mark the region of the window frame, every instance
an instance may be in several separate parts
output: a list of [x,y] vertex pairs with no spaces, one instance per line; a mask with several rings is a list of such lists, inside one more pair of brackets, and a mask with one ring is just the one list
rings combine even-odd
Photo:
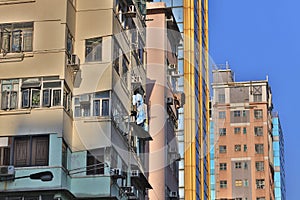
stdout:
[[[14,136],[8,137],[8,144],[4,147],[0,147],[0,165],[12,165],[16,167],[20,167],[43,166],[49,166],[50,150],[50,135],[46,135],[42,134],[43,135],[30,135]],[[3,160],[4,152],[3,148],[7,149],[5,157],[7,157],[5,161]],[[19,154],[22,152],[23,153],[26,148],[26,153]],[[4,138],[6,137],[1,137]],[[21,160],[22,157],[22,162]]]
[[255,153],[258,154],[264,154],[264,144],[260,143],[261,144],[255,144]]
[[222,189],[226,189],[227,187],[227,180],[220,180],[220,188]]
[[[31,108],[52,107],[61,106],[63,98],[61,94],[62,89],[63,81],[57,77],[42,77],[40,78],[34,78],[12,79],[4,79],[0,80],[1,88],[1,110],[8,110],[27,109]],[[56,104],[54,97],[56,97],[55,92],[58,92],[58,100]],[[13,91],[14,97],[10,95]],[[35,93],[37,98],[34,100]],[[14,99],[14,103],[12,103],[12,99]]]
[[241,127],[234,127],[234,134],[240,134],[241,132]]
[[264,161],[256,161],[255,164],[255,168],[257,172],[263,172],[264,170]]
[[220,171],[226,171],[227,169],[227,163],[220,163],[219,167]]
[[219,119],[226,119],[226,111],[219,111]]
[[265,179],[256,179],[256,189],[265,189]]
[[242,187],[243,185],[243,180],[239,179],[236,179],[235,182],[235,187]]
[[242,162],[235,162],[235,169],[242,169]]
[[[6,54],[7,53],[13,53],[32,52],[33,50],[33,38],[34,26],[34,22],[18,22],[16,23],[10,23],[0,24],[0,31],[2,35],[0,33],[0,53]],[[30,44],[26,44],[28,43],[28,38]]]
[[[86,174],[87,176],[92,175],[104,175],[105,173],[105,161],[104,163],[105,156],[105,152],[103,148],[99,149],[95,149],[89,150],[86,151]],[[103,162],[102,162],[98,160],[103,160]],[[98,151],[100,152],[97,152]],[[93,152],[95,153],[92,153]]]
[[225,145],[219,145],[219,153],[227,153],[227,146]]
[[261,109],[255,109],[254,112],[254,119],[259,120],[261,120],[263,117],[263,110]]
[[248,151],[248,147],[247,144],[244,144],[243,147],[243,151],[246,152]]
[[236,117],[241,117],[241,111],[239,110],[234,110],[233,112],[233,116]]
[[[1,110],[13,110],[18,109],[19,101],[19,96],[20,80],[18,79],[5,79],[0,81],[1,87]],[[13,94],[16,94],[14,106],[12,106],[13,104],[12,105]],[[5,96],[4,94],[5,92]]]
[[86,63],[95,62],[101,62],[103,58],[102,59],[103,47],[103,37],[92,37],[94,38],[89,38],[85,39],[85,61]]
[[226,136],[226,128],[219,128],[219,136]]
[[263,136],[263,126],[255,126],[254,128],[254,132],[255,136]]
[[239,144],[235,144],[234,147],[234,151],[236,152],[240,152],[241,150],[241,145]]
[[[73,98],[74,117],[76,118],[85,117],[107,117],[111,115],[111,93],[108,89],[108,91],[100,91],[93,93],[78,95]],[[89,110],[87,115],[84,115],[84,111],[86,107]],[[85,96],[86,96],[88,100],[83,100],[84,95]],[[95,102],[99,102],[99,103],[97,107],[95,106]],[[107,106],[104,107],[104,102],[107,102]],[[104,110],[108,110],[104,112]]]
[[218,94],[218,103],[225,103],[226,101],[226,99],[225,94]]

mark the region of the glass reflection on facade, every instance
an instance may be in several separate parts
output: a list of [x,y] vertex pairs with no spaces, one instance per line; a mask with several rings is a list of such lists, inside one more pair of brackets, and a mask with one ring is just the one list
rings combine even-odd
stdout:
[[273,120],[272,118],[273,123],[273,127],[272,132],[274,139],[273,143],[274,163],[274,172],[275,192],[275,200],[285,200],[286,198],[285,178],[284,153],[284,140],[279,118],[277,113],[273,113]]
[[[209,167],[210,157],[208,153],[209,147],[209,136],[208,132],[209,128],[208,105],[209,98],[208,89],[208,29],[208,15],[207,11],[208,7],[208,0],[152,0],[155,2],[165,2],[167,7],[171,7],[180,31],[184,39],[183,44],[178,47],[178,64],[179,74],[186,74],[178,79],[178,90],[184,92],[187,98],[185,106],[179,110],[179,124],[177,132],[177,136],[179,144],[181,159],[179,163],[179,195],[180,199],[209,199],[209,188],[210,178]],[[190,159],[183,159],[186,157],[193,157]]]

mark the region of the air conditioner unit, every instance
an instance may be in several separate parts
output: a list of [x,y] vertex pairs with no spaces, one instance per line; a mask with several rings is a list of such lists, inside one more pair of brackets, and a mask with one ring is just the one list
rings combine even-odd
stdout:
[[179,78],[183,76],[183,74],[181,74],[178,72],[172,71],[171,75],[173,79],[174,78]]
[[14,166],[0,166],[0,177],[7,176],[13,176],[15,175],[15,171]]
[[134,5],[130,5],[129,8],[129,12],[133,12],[131,13],[137,12],[135,10],[135,6]]
[[138,171],[140,170],[132,170],[131,173],[131,177],[139,177],[140,172]]
[[111,170],[111,176],[119,176],[117,177],[122,176],[122,170],[119,168],[114,168],[112,169]]
[[169,193],[169,197],[172,198],[178,198],[178,192],[176,191],[172,191]]
[[125,187],[122,187],[122,189],[125,195],[126,194],[128,196],[134,196],[137,190],[136,189],[134,186],[129,186]]
[[168,70],[172,71],[175,70],[176,70],[176,65],[174,64],[169,64],[168,66]]
[[169,105],[173,105],[173,98],[171,97],[167,97],[167,102],[165,102]]
[[71,57],[70,62],[70,66],[76,71],[80,70],[79,69],[80,64],[80,60],[78,56],[76,54],[72,54]]
[[141,83],[142,81],[141,77],[139,76],[132,76],[132,82],[138,83],[137,82]]

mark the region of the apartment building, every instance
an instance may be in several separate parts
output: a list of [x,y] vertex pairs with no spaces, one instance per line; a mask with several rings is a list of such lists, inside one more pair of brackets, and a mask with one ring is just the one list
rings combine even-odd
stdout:
[[183,43],[178,46],[178,72],[184,75],[178,78],[178,91],[184,92],[185,96],[185,105],[178,110],[179,120],[176,132],[179,144],[179,152],[181,156],[179,163],[179,198],[192,200],[197,199],[209,199],[210,191],[210,187],[209,165],[210,161],[209,154],[209,75],[209,58],[208,51],[209,47],[208,34],[208,0],[147,0],[155,2],[165,2],[167,7],[172,8],[173,13],[183,38]]
[[[2,0],[0,4],[1,17],[0,22],[0,85],[1,89],[0,132],[0,199],[10,200],[15,199],[131,199],[147,199],[147,190],[151,188],[144,170],[148,162],[146,145],[152,139],[147,130],[147,114],[145,110],[147,102],[142,98],[146,92],[145,37],[145,19],[146,5],[143,0],[24,0]],[[33,179],[32,174],[49,170],[53,175],[53,179],[47,182]]]
[[153,3],[147,3],[147,92],[147,97],[149,100],[149,132],[153,140],[149,145],[149,181],[154,189],[149,191],[149,198],[154,200],[167,199],[178,199],[178,185],[179,167],[178,163],[180,156],[178,149],[178,144],[175,130],[178,125],[178,109],[184,105],[183,93],[178,91],[178,79],[181,75],[178,73],[177,62],[177,48],[182,40],[180,33],[171,8],[167,8],[164,3],[158,2]]
[[218,69],[213,71],[213,85],[212,115],[214,138],[214,176],[215,178],[213,190],[216,199],[235,199],[241,200],[252,199],[261,200],[265,199],[274,200],[274,157],[273,146],[274,138],[272,134],[272,111],[273,107],[272,100],[272,95],[268,80],[250,81],[244,81],[238,82],[234,80],[233,72],[227,67],[224,69]]
[[272,115],[273,129],[272,127],[273,143],[274,164],[274,172],[275,200],[285,200],[286,198],[285,174],[285,169],[284,148],[284,141],[283,130],[282,130],[279,116],[278,112],[273,112]]

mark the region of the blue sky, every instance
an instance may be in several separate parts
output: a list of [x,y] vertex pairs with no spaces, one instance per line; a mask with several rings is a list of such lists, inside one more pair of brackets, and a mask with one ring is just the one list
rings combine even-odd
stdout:
[[299,85],[300,51],[300,0],[209,0],[209,25],[210,55],[216,64],[223,64],[228,61],[232,70],[235,72],[236,81],[253,80],[264,80],[268,76],[273,95],[274,110],[279,111],[281,123],[284,132],[285,140],[285,155],[287,198],[289,200],[299,200],[300,158],[298,146],[300,142],[300,136],[298,116],[300,110],[298,103],[300,97],[299,92]]

